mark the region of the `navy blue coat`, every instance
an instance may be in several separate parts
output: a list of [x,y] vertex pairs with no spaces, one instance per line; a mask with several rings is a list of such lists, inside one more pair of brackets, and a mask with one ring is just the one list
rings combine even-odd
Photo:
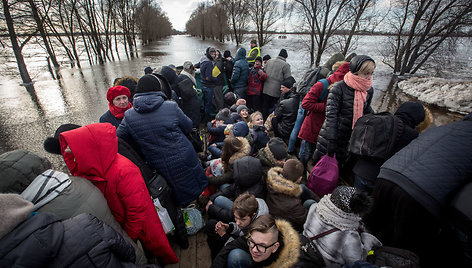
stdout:
[[102,123],[107,123],[107,122],[111,124],[117,129],[123,119],[121,119],[116,118],[109,110],[106,112],[100,117],[99,122]]
[[176,201],[180,205],[187,204],[198,197],[208,184],[205,174],[191,143],[185,135],[191,131],[192,127],[192,122],[182,111],[175,102],[167,101],[164,92],[147,92],[136,94],[134,100],[134,107],[126,111],[125,116],[121,124],[117,130],[118,137],[128,140],[132,139],[138,146],[149,165],[165,178],[173,189]]
[[235,59],[235,63],[233,68],[233,72],[231,78],[231,84],[232,88],[243,88],[248,86],[249,70],[249,65],[247,60],[246,59],[246,51],[244,48],[240,48],[239,50],[238,48],[237,54]]

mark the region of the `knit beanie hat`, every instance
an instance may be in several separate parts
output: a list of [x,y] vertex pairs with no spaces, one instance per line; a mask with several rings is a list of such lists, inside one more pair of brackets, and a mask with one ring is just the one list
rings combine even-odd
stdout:
[[145,68],[144,71],[145,74],[152,74],[153,73],[153,69],[152,68],[148,66],[148,67]]
[[278,160],[286,159],[287,157],[287,147],[283,140],[281,138],[277,137],[270,139],[267,145],[272,153],[275,159]]
[[335,188],[330,197],[331,202],[337,207],[343,211],[347,213],[353,213],[357,214],[366,213],[370,208],[372,204],[372,199],[368,196],[366,192],[361,191],[354,187],[344,186],[339,186]]
[[155,75],[151,74],[147,74],[145,75],[139,79],[136,91],[136,93],[142,93],[156,91],[160,91],[161,89],[161,84],[159,80]]
[[295,79],[292,77],[288,77],[288,78],[283,81],[282,81],[281,85],[282,85],[290,89],[292,88],[294,83],[295,83]]
[[230,115],[230,110],[228,108],[224,108],[222,109],[216,114],[215,118],[216,120],[227,121],[229,119]]
[[271,59],[271,56],[270,55],[266,55],[264,56],[263,56],[262,60],[263,58],[263,61]]
[[263,59],[259,56],[257,57],[256,57],[255,61],[258,61],[262,63],[263,61]]
[[24,198],[17,194],[0,194],[0,213],[3,217],[0,217],[0,239],[2,238],[10,232],[21,223],[26,220],[30,216],[33,209],[33,204],[30,202],[23,199]]
[[122,86],[113,86],[115,87],[110,87],[107,92],[107,100],[111,103],[113,102],[114,98],[121,95],[125,95],[129,98],[131,94],[130,90],[126,87]]
[[294,182],[298,180],[303,174],[304,170],[304,167],[302,163],[297,159],[290,159],[285,162],[285,163],[283,167],[283,176],[287,179]]
[[231,57],[231,52],[229,50],[225,50],[227,51],[224,51],[223,56],[224,58]]
[[245,137],[247,136],[249,132],[249,128],[246,122],[242,121],[240,121],[233,125],[233,135],[236,137]]
[[251,40],[250,43],[257,45],[257,41],[255,40]]
[[80,125],[72,124],[62,124],[64,125],[59,126],[56,131],[54,135],[54,137],[47,137],[43,144],[44,149],[48,152],[51,153],[61,155],[61,149],[59,139],[59,135],[63,132],[79,128],[81,127]]
[[238,107],[237,105],[236,111],[238,115],[239,115],[242,110],[244,109],[248,110],[247,106],[245,105],[239,105]]
[[284,57],[282,58],[287,58],[288,56],[288,54],[286,50],[285,49],[281,49],[280,53],[279,51],[279,56]]

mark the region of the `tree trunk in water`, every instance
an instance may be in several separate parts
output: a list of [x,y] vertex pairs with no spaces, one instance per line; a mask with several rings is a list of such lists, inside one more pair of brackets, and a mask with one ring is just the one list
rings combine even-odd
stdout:
[[55,69],[59,69],[59,65],[56,58],[55,54],[52,50],[47,39],[47,37],[43,26],[43,22],[40,17],[36,6],[33,0],[28,0],[29,3],[31,8],[33,17],[35,21],[39,31],[44,43],[46,50],[53,65]]
[[9,9],[8,1],[6,0],[2,0],[3,4],[3,7],[5,18],[7,25],[12,46],[17,62],[18,68],[20,72],[20,75],[25,86],[30,86],[32,85],[32,81],[30,77],[24,61],[23,55],[22,55],[20,46],[19,46],[16,33],[14,27],[12,18]]

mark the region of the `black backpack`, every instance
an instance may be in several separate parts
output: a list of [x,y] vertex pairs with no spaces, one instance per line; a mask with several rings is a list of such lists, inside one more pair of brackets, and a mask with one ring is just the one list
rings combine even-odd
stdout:
[[382,159],[388,159],[393,154],[393,150],[396,142],[402,134],[404,129],[404,124],[402,120],[388,112],[381,112],[383,113],[371,114],[367,114],[358,119],[355,125],[350,138],[348,150],[349,152],[357,155],[377,158]]
[[306,72],[301,80],[296,86],[296,93],[302,97],[300,98],[304,98],[304,97],[310,90],[313,85],[319,80],[325,78],[325,76],[320,73],[321,68],[317,67],[319,68],[310,69]]

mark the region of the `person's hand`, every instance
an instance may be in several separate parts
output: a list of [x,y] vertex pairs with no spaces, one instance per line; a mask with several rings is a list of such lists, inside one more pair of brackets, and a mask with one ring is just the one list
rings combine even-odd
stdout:
[[262,76],[264,74],[263,70],[259,69],[258,72],[258,74]]
[[229,228],[229,224],[224,224],[223,222],[219,221],[215,226],[215,232],[222,237],[224,236],[228,228]]
[[211,144],[210,147],[212,146],[216,147],[216,144]]
[[208,210],[211,204],[212,206],[213,202],[211,200],[209,201],[208,202],[205,208],[206,212],[208,212]]

